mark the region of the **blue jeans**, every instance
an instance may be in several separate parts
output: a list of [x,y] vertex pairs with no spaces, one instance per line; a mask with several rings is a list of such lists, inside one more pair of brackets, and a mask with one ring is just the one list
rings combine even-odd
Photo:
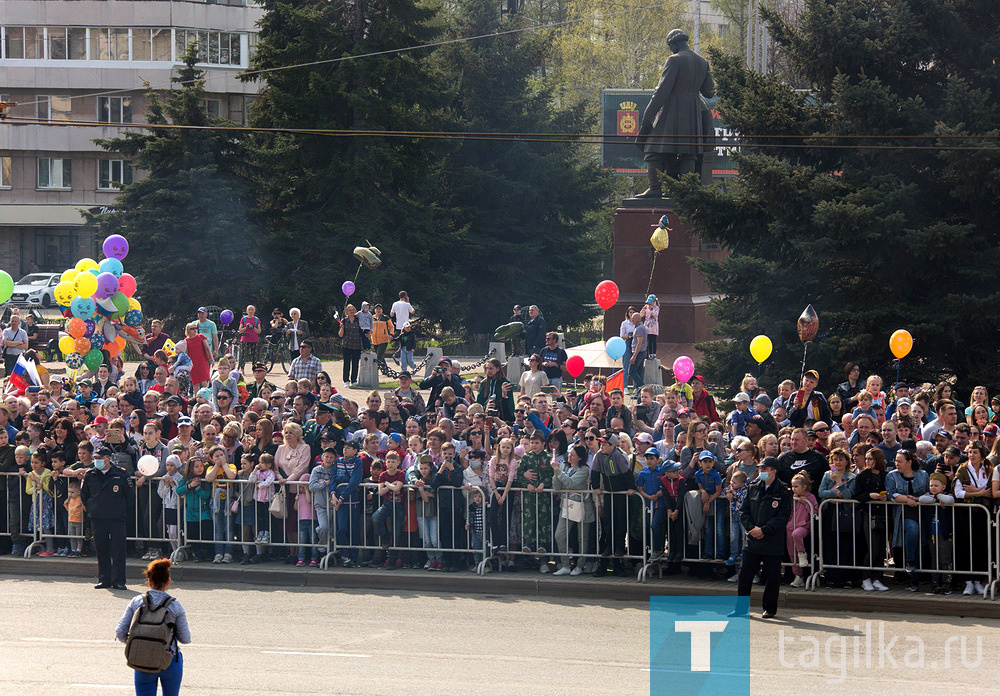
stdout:
[[[336,513],[336,542],[338,546],[359,546],[361,542],[362,521],[360,516],[361,510],[360,502],[345,502],[341,503]],[[349,548],[342,551],[342,556],[356,562],[358,558],[358,548]]]
[[561,393],[563,381],[562,377],[556,377],[554,378],[549,378],[549,385],[557,388]]
[[213,522],[213,528],[216,554],[231,554],[233,548],[231,542],[233,538],[231,514],[230,509],[231,500],[227,500],[219,501],[219,509],[212,512]]
[[440,545],[438,525],[438,521],[437,517],[417,517],[419,533],[421,539],[429,561],[434,562],[443,562],[442,552],[439,549]]
[[[383,548],[401,545],[404,541],[402,533],[406,515],[405,503],[399,502],[386,501],[376,510],[372,517],[374,529]],[[397,550],[390,554],[392,559],[398,558],[399,554]],[[392,524],[392,535],[390,538],[389,524]]]
[[909,519],[902,519],[903,527],[903,542],[906,566],[915,566],[919,565],[920,528],[917,520]]
[[483,534],[470,531],[470,549],[480,549],[473,554],[477,563],[483,560],[483,555],[482,550],[484,541]]
[[644,385],[644,366],[646,354],[643,350],[635,355],[635,361],[630,367],[628,377],[625,381],[626,387],[631,383],[637,391]]
[[168,668],[157,673],[150,673],[134,670],[134,683],[136,696],[156,696],[158,683],[162,688],[162,696],[178,696],[183,676],[183,659],[179,650],[174,660]]
[[298,522],[298,539],[300,543],[298,556],[298,560],[304,562],[308,550],[312,547],[312,560],[318,561],[320,553],[318,548],[305,545],[313,543],[314,538],[313,519],[300,520]]
[[743,540],[744,532],[738,513],[731,513],[730,528],[730,557],[738,560],[742,557]]
[[[724,553],[725,545],[724,537],[725,527],[725,507],[729,502],[721,497],[716,499],[714,503],[714,515],[706,516],[703,541],[703,557],[707,559],[721,557],[718,555]],[[713,534],[713,525],[715,533]]]
[[314,505],[314,509],[317,525],[315,528],[316,542],[328,545],[329,537],[329,522],[327,505]]
[[416,366],[414,359],[413,350],[401,346],[400,351],[400,360],[401,370],[415,370]]

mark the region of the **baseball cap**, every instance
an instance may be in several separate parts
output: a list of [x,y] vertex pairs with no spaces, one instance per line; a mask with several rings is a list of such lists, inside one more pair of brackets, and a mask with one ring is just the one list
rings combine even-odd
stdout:
[[208,309],[204,306],[200,306],[197,310],[198,313],[207,313]]
[[412,376],[411,372],[407,370],[404,370],[399,373],[400,378],[401,377],[406,376],[412,378]]
[[714,459],[714,454],[709,450],[703,450],[698,457],[699,461],[709,459]]
[[1000,426],[994,423],[991,423],[983,428],[982,433],[985,436],[997,436],[1000,432]]
[[894,385],[894,389],[896,390],[904,388],[907,389],[910,387],[904,382],[899,382]]
[[346,440],[344,443],[344,447],[351,447],[356,451],[360,449],[359,443],[355,440]]
[[665,472],[676,472],[681,470],[681,466],[679,462],[668,462],[664,468]]
[[751,400],[748,394],[744,392],[739,392],[734,398],[734,402],[739,403],[744,402],[749,403]]
[[617,447],[619,443],[618,435],[613,434],[602,436],[599,440],[610,444],[613,446]]
[[656,301],[657,297],[653,294],[649,294],[646,299],[646,304],[652,304]]
[[301,341],[300,346],[307,347],[311,349],[313,348],[313,344],[311,340],[306,339],[306,340]]
[[183,426],[192,426],[194,421],[188,416],[179,416],[177,423],[178,427]]
[[513,311],[518,311],[522,309],[522,308],[519,304],[515,304],[513,307]]
[[653,438],[649,433],[645,432],[641,432],[635,438],[637,442],[653,443]]
[[94,419],[94,423],[95,425],[100,424],[105,424],[105,425],[109,423],[109,421],[107,417],[102,415],[103,416],[99,416]]
[[336,455],[337,453],[336,448],[334,447],[327,447],[323,449],[323,453],[330,453]]
[[936,432],[934,436],[937,437],[943,437],[951,441],[953,438],[952,434],[948,431],[943,429]]
[[912,405],[912,401],[907,397],[903,397],[899,399],[896,401],[897,407],[901,405]]
[[902,441],[900,444],[901,449],[914,453],[916,453],[917,448],[916,446],[916,442],[913,438],[909,438]]
[[659,452],[654,448],[649,448],[644,454],[645,457],[649,458],[651,457],[659,460]]
[[770,397],[766,394],[759,394],[754,401],[763,405],[769,409],[773,402]]
[[758,463],[758,468],[767,468],[778,469],[778,459],[772,456],[764,458],[761,462]]
[[763,430],[765,425],[765,421],[764,417],[760,414],[754,414],[749,420],[748,422],[756,425]]
[[400,433],[394,432],[389,435],[389,438],[398,444],[402,442],[402,436]]
[[703,383],[705,383],[705,381],[704,377],[698,374],[694,375],[692,378]]
[[175,443],[171,448],[171,453],[181,452],[184,450],[184,446],[180,443]]
[[690,410],[686,407],[682,407],[677,410],[677,415],[680,416],[688,415],[690,414]]
[[944,453],[956,457],[961,457],[961,452],[957,446],[951,445],[944,450]]
[[180,397],[176,395],[171,395],[166,399],[166,403],[174,403],[180,405],[183,403]]
[[820,377],[818,372],[814,369],[810,369],[810,370],[805,371],[804,376],[810,376],[814,378],[815,380],[819,381]]
[[32,385],[32,386],[27,387],[26,392],[29,393],[37,393],[41,391],[41,387],[36,385]]

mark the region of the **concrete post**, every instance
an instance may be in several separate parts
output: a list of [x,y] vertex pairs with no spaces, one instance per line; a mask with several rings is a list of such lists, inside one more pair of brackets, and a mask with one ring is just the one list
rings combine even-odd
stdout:
[[506,369],[507,378],[512,384],[515,391],[517,391],[521,375],[524,370],[523,360],[522,356],[517,356],[511,358],[507,365],[507,371]]
[[379,385],[379,378],[380,374],[375,359],[375,352],[366,351],[361,353],[359,368],[359,386],[368,389],[378,389]]
[[432,375],[433,371],[443,356],[443,350],[439,347],[431,347],[427,349],[427,356],[429,356],[424,367],[424,379],[428,378]]
[[488,350],[496,349],[496,353],[492,356],[500,360],[501,364],[505,363],[507,361],[506,350],[506,343],[491,341],[488,346]]
[[646,359],[644,367],[644,374],[643,379],[645,384],[662,386],[663,384],[662,380],[661,361],[658,359]]

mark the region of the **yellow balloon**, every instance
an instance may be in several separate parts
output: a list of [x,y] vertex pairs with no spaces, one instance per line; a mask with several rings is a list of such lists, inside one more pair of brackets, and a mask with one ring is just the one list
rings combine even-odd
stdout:
[[750,353],[756,362],[762,363],[768,359],[772,352],[773,347],[770,339],[764,335],[758,335],[750,342]]
[[669,244],[669,230],[661,226],[656,228],[650,238],[650,242],[657,253],[668,248]]
[[60,337],[58,344],[60,350],[64,355],[75,351],[75,339],[71,336],[67,336]]
[[133,309],[137,310],[141,312],[142,311],[142,307],[138,300],[134,298],[129,298],[129,310]]
[[74,281],[74,286],[75,294],[85,298],[89,298],[96,292],[98,284],[96,276],[88,272],[81,272]]
[[81,258],[77,263],[74,268],[80,273],[99,268],[98,264],[91,258]]
[[65,280],[58,282],[54,289],[54,295],[57,303],[62,306],[68,307],[76,293],[74,282]]
[[60,280],[65,281],[72,282],[80,272],[75,269],[68,269],[62,273]]

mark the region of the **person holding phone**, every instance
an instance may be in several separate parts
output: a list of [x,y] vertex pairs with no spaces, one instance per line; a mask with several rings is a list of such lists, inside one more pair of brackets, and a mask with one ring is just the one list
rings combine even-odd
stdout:
[[486,409],[488,415],[494,415],[507,422],[513,422],[515,417],[515,406],[512,394],[512,384],[502,374],[502,363],[496,358],[490,358],[483,367],[486,377],[481,384],[476,401]]

